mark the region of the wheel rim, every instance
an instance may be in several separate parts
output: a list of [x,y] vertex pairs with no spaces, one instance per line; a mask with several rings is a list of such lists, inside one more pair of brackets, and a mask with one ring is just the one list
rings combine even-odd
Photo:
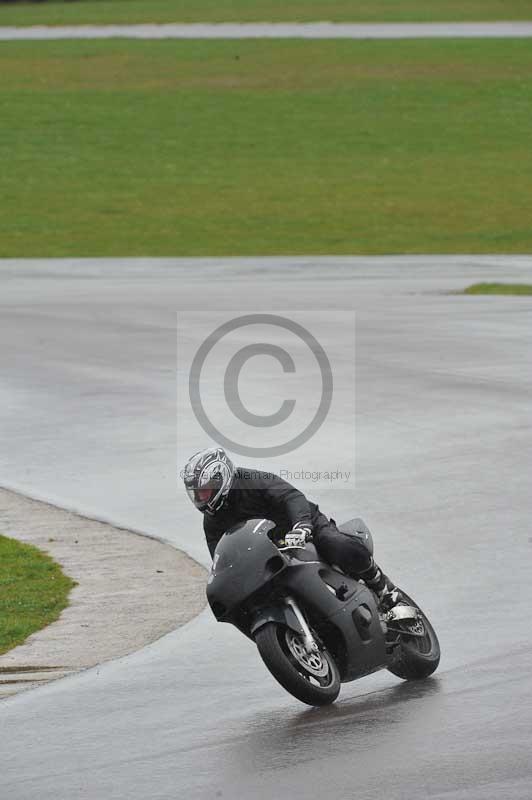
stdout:
[[410,637],[408,637],[409,645],[414,647],[420,654],[425,655],[429,654],[432,649],[432,640],[430,632],[424,622],[422,614],[418,611],[418,615],[413,622],[405,623],[405,634],[410,633],[414,634]]
[[285,642],[292,661],[300,673],[302,672],[305,678],[311,682],[316,682],[321,686],[326,686],[331,682],[332,678],[330,666],[323,653],[318,649],[309,653],[306,650],[303,637],[288,628],[285,631]]
[[419,615],[415,620],[416,621],[405,624],[405,629],[415,635],[422,636],[426,635],[426,630],[422,619]]

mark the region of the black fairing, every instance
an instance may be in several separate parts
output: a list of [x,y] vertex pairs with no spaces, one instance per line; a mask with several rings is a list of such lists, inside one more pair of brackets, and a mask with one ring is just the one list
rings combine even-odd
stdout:
[[[288,567],[281,577],[282,584],[299,602],[313,628],[318,631],[335,658],[343,681],[349,681],[370,673],[386,665],[388,660],[383,632],[372,592],[363,584],[335,569],[323,561],[316,563],[300,562],[296,550]],[[307,544],[306,551],[313,546]]]
[[[314,546],[308,543],[304,548],[281,552],[267,535],[274,525],[267,520],[251,520],[225,534],[217,545],[207,588],[207,597],[216,619],[234,624],[244,633],[252,638],[257,630],[268,622],[282,620],[291,627],[297,626],[297,619],[287,614],[284,597],[290,595],[296,599],[311,626],[316,630],[335,658],[343,681],[349,681],[385,666],[388,660],[384,637],[373,594],[364,585],[321,560]],[[356,520],[341,527],[347,532],[361,527],[352,525]]]
[[286,567],[286,559],[266,534],[274,527],[274,523],[266,520],[250,520],[224,534],[216,548],[207,587],[207,598],[217,620],[235,622],[231,617],[252,595],[267,588],[273,577]]
[[374,549],[372,536],[370,530],[361,518],[354,518],[338,526],[338,529],[344,533],[355,536],[362,541],[364,545],[372,555]]

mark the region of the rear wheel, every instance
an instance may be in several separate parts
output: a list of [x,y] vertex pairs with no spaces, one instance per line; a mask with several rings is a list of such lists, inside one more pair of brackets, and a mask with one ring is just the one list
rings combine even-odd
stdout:
[[418,680],[426,678],[437,669],[440,659],[440,648],[437,636],[428,618],[415,602],[401,591],[401,600],[398,605],[408,605],[413,606],[419,611],[416,620],[404,620],[393,623],[393,629],[398,631],[399,643],[396,647],[394,660],[388,668],[390,672],[405,680]]
[[334,702],[340,691],[340,679],[338,669],[331,655],[325,649],[317,649],[311,653],[307,652],[303,637],[285,625],[269,622],[257,631],[255,639],[259,652],[266,666],[279,683],[290,693],[299,700],[313,706],[327,705]]

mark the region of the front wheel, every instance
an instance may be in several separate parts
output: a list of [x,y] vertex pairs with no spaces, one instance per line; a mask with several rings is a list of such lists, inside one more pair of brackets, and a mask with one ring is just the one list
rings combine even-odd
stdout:
[[301,701],[313,706],[327,705],[334,702],[340,692],[340,678],[337,666],[330,654],[325,650],[317,650],[310,653],[306,651],[303,637],[285,625],[274,623],[268,623],[258,630],[254,638],[260,654],[269,671],[288,692]]
[[388,670],[397,676],[405,680],[419,680],[430,676],[438,667],[440,659],[440,648],[437,636],[428,618],[415,602],[404,592],[400,592],[401,599],[399,604],[414,606],[419,613],[415,620],[401,621],[397,630],[399,637],[399,642],[396,646],[395,656]]

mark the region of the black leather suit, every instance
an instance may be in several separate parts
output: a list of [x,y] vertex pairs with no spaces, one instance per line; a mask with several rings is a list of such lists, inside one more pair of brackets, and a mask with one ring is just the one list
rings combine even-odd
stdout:
[[295,526],[302,523],[311,529],[315,546],[322,557],[330,563],[338,565],[348,573],[356,576],[367,570],[371,563],[371,557],[362,543],[356,538],[343,533],[322,513],[317,505],[307,500],[303,493],[277,475],[257,470],[237,468],[235,479],[222,508],[214,515],[204,514],[204,530],[211,557],[219,540],[224,533],[237,524],[252,519],[269,519],[276,524],[275,534],[286,534]]

